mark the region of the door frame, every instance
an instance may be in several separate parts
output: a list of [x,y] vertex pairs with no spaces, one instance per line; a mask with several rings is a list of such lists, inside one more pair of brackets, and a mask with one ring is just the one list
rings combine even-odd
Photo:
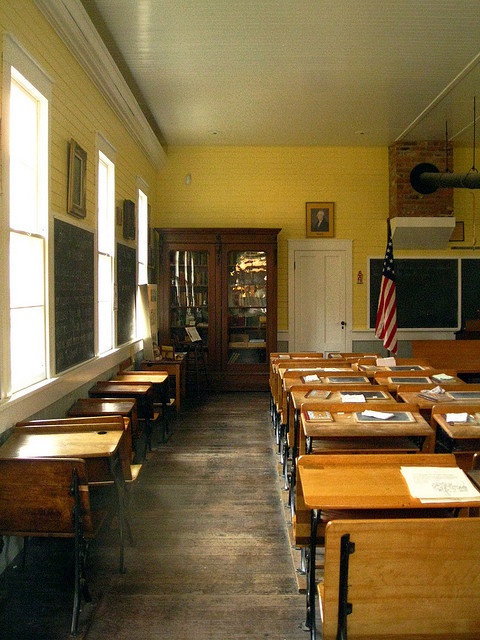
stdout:
[[321,239],[305,239],[303,240],[288,240],[288,337],[289,351],[295,351],[294,337],[295,333],[295,251],[313,251],[317,252],[332,251],[341,251],[345,253],[345,311],[346,333],[346,351],[352,351],[352,280],[352,268],[353,264],[352,259],[353,240]]

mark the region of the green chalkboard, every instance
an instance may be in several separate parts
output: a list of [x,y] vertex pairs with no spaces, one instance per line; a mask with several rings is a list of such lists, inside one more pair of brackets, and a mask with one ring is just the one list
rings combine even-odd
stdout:
[[54,281],[55,347],[55,367],[57,374],[94,357],[94,311],[95,307],[94,292],[94,233],[55,218],[54,223]]
[[[459,300],[459,259],[426,259],[406,258],[404,259],[395,259],[395,270],[397,301],[397,321],[399,329],[405,328],[412,329],[436,329],[457,330],[460,326]],[[376,316],[381,279],[383,259],[370,259],[369,283],[370,287],[369,312],[370,328],[375,327]]]
[[131,247],[117,242],[117,256],[116,260],[117,282],[117,346],[126,343],[135,337],[136,292],[137,287],[136,280],[137,267],[136,262],[136,250]]

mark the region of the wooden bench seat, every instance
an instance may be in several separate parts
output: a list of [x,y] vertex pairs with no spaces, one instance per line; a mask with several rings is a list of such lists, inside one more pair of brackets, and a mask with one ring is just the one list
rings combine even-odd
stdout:
[[75,560],[73,606],[70,633],[77,634],[78,622],[82,595],[87,602],[90,598],[84,572],[86,552],[86,539],[97,537],[106,513],[92,511],[91,506],[86,465],[84,460],[72,458],[31,458],[29,459],[0,459],[0,535],[24,537],[52,537],[71,538],[75,540],[74,550]]
[[441,367],[456,369],[459,374],[464,374],[468,376],[477,374],[480,375],[480,340],[412,340],[412,353],[414,358],[423,358],[428,360],[432,366],[440,369]]
[[323,640],[346,638],[350,640],[416,640],[478,640],[480,630],[480,518],[424,519],[335,520],[328,523],[325,530],[324,576],[318,587]]

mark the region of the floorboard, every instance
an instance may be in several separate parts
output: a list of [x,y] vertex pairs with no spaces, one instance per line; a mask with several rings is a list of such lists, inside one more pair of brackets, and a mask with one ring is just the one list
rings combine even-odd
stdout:
[[[131,521],[135,544],[126,548],[126,574],[118,574],[117,528],[113,525],[89,548],[88,573],[94,602],[83,607],[80,637],[86,640],[187,640],[241,640],[245,638],[289,640],[307,640],[308,634],[302,630],[306,597],[299,590],[292,557],[269,411],[268,393],[248,393],[213,394],[203,401],[190,402],[172,423],[172,434],[166,443],[157,443],[149,457],[132,492]],[[40,541],[29,554],[26,572],[12,566],[0,578],[0,637],[4,640],[55,640],[68,637],[70,606],[68,575],[70,551],[66,542],[59,545],[52,541]]]

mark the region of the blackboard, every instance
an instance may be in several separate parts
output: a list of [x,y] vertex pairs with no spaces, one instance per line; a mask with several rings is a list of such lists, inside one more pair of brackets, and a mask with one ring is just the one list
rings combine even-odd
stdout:
[[[397,302],[397,322],[399,329],[437,329],[456,330],[460,327],[459,308],[459,259],[421,259],[407,258],[405,259],[395,259],[395,271]],[[370,290],[370,328],[375,327],[375,323],[380,289],[383,259],[370,259],[370,272],[369,276]]]
[[123,344],[129,341],[135,337],[136,289],[136,276],[137,270],[135,249],[121,243],[117,243],[117,345]]
[[59,373],[73,366],[90,359],[94,356],[94,311],[95,307],[94,290],[94,233],[55,218],[54,223],[54,270],[55,356],[56,372]]
[[471,258],[473,259],[461,259],[461,280],[462,284],[461,288],[462,296],[462,327],[465,327],[466,320],[479,319],[480,301],[480,259]]

